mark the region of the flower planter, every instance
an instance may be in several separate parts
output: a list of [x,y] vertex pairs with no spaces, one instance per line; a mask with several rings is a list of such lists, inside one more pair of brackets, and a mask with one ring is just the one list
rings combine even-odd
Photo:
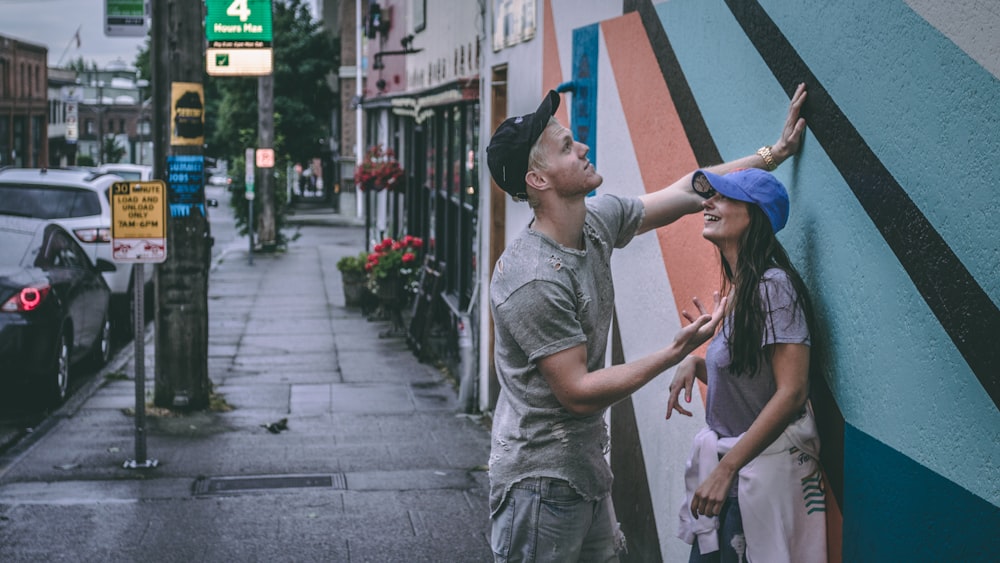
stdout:
[[366,274],[361,272],[342,272],[342,280],[346,307],[358,307],[361,305],[363,296],[366,289]]

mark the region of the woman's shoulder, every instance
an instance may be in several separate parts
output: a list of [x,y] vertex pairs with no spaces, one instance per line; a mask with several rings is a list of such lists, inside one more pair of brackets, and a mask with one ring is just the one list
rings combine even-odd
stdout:
[[770,296],[783,295],[788,299],[794,301],[798,293],[792,280],[791,274],[786,270],[776,267],[772,267],[765,271],[761,278],[760,287],[763,292]]
[[761,278],[761,283],[769,283],[780,284],[791,283],[791,276],[786,270],[776,267],[771,267],[765,271]]

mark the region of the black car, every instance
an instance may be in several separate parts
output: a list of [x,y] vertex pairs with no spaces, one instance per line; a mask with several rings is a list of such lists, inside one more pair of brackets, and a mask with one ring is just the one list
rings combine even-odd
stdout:
[[95,267],[71,234],[57,224],[45,220],[0,216],[0,385],[6,388],[27,383],[46,404],[57,405],[66,398],[71,365],[86,359],[97,365],[106,364],[111,352],[111,327],[109,313],[110,289],[100,273],[115,265],[100,258]]

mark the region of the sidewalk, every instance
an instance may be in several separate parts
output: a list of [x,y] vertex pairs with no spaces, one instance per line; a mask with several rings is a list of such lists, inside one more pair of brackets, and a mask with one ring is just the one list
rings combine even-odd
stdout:
[[[112,362],[109,372],[61,409],[52,428],[39,430],[30,444],[0,457],[0,561],[331,561],[336,562],[491,561],[487,500],[489,433],[480,420],[458,414],[455,386],[432,366],[418,363],[402,337],[378,338],[388,323],[366,321],[358,310],[346,309],[336,260],[357,252],[364,242],[359,226],[313,218],[298,225],[300,235],[282,255],[255,255],[252,267],[244,249],[231,249],[212,267],[209,295],[209,372],[217,393],[234,410],[177,415],[147,408],[147,457],[160,463],[154,469],[123,469],[122,462],[135,458],[134,371],[131,346]],[[153,339],[146,335],[146,390],[151,402],[155,374]],[[271,433],[264,426],[287,418],[287,430]]]

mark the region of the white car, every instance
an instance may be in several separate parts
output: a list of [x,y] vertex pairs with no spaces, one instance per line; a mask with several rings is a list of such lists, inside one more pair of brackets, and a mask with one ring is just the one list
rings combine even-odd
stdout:
[[[73,234],[95,265],[99,258],[113,263],[111,244],[111,215],[109,192],[112,183],[122,181],[123,177],[113,174],[81,170],[7,168],[0,170],[0,214],[51,219]],[[132,334],[133,268],[132,264],[116,264],[116,270],[102,273],[112,293],[112,326],[119,335],[129,338]],[[147,266],[144,270],[144,288],[149,290],[154,268]],[[144,301],[151,306],[151,298]]]
[[153,179],[153,170],[152,166],[127,163],[111,163],[98,166],[97,169],[100,172],[115,174],[128,181],[147,181]]

